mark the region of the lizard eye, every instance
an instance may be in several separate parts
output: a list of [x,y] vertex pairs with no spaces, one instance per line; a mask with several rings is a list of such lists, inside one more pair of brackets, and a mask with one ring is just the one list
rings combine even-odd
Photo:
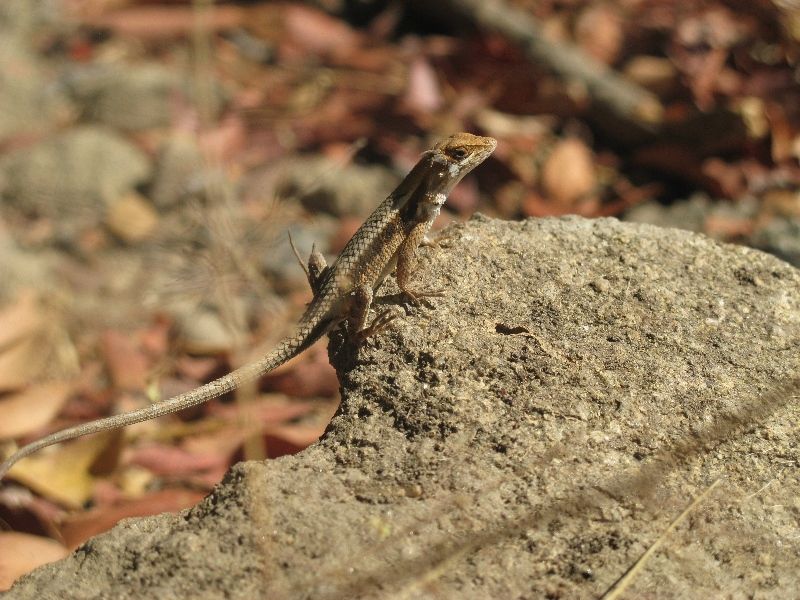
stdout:
[[462,148],[453,148],[450,152],[451,157],[457,160],[463,160],[467,155],[467,151]]

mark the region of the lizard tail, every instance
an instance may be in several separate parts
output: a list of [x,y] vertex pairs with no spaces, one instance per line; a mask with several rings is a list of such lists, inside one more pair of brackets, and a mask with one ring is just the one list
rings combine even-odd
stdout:
[[279,343],[277,347],[258,361],[241,367],[219,378],[193,390],[130,412],[103,418],[64,429],[22,447],[0,464],[0,481],[15,463],[45,447],[84,436],[127,426],[159,417],[201,404],[233,390],[242,384],[263,375],[297,355],[310,346],[331,329],[331,323],[324,321],[317,321],[315,326],[310,324],[304,325],[303,321],[295,334]]

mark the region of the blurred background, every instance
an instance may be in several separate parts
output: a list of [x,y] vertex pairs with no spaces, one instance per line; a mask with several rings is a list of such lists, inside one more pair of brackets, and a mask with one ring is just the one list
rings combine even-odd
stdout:
[[[466,130],[499,139],[497,152],[455,189],[436,228],[479,212],[506,219],[568,215],[608,217],[695,230],[721,240],[755,246],[800,266],[800,1],[518,0],[323,0],[303,2],[180,0],[3,0],[0,4],[0,450],[7,451],[55,430],[187,391],[263,354],[288,331],[311,295],[287,241],[288,230],[305,256],[314,243],[331,258],[433,141]],[[250,388],[179,415],[44,451],[17,466],[0,488],[0,590],[32,567],[60,556],[123,517],[183,509],[199,501],[233,462],[295,453],[319,438],[338,403],[338,383],[323,342]]]

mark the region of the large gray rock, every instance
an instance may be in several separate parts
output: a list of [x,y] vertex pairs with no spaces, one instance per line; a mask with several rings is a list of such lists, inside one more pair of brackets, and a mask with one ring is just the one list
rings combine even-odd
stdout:
[[83,119],[126,131],[136,131],[169,126],[172,122],[176,97],[185,96],[183,83],[180,73],[157,64],[147,64],[136,66],[94,66],[73,68],[62,76],[62,83],[78,107]]
[[[695,234],[609,220],[553,219],[508,223],[478,217],[456,232],[450,249],[424,251],[419,288],[447,288],[447,297],[432,300],[435,308],[407,308],[407,316],[357,350],[335,334],[330,349],[342,381],[343,403],[322,441],[301,454],[269,462],[240,464],[202,504],[181,514],[130,520],[86,544],[65,560],[42,568],[21,580],[6,598],[375,598],[589,598],[601,596],[665,532],[659,548],[636,575],[626,597],[669,598],[800,597],[800,502],[797,389],[800,376],[800,272],[772,257],[743,247],[722,245]],[[669,524],[718,478],[721,482],[670,532]],[[391,295],[380,304],[396,305]]]
[[75,25],[71,19],[65,18],[62,3],[25,0],[1,0],[0,5],[0,142],[6,142],[18,135],[24,137],[48,131],[55,127],[72,113],[73,107],[61,87],[53,83],[55,69],[50,62],[41,58],[41,40],[68,35]]
[[44,140],[30,147],[9,153],[0,160],[0,193],[3,201],[22,211],[51,218],[57,228],[68,229],[95,223],[102,219],[109,205],[131,191],[149,177],[151,167],[147,156],[126,139],[105,128],[86,126],[72,129]]
[[61,89],[52,83],[52,76],[48,67],[25,43],[7,33],[0,25],[0,141],[6,141],[16,135],[23,134],[40,133],[56,127],[59,120],[70,114],[71,104]]

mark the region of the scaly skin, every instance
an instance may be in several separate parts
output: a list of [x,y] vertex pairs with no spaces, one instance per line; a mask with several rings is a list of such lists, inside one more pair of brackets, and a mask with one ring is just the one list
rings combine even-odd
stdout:
[[367,326],[369,312],[374,292],[395,266],[399,288],[415,303],[419,297],[435,295],[440,293],[412,290],[408,284],[416,261],[416,251],[451,190],[463,177],[487,158],[497,145],[494,139],[461,132],[445,139],[424,154],[406,178],[377,208],[353,236],[332,266],[328,267],[319,253],[313,252],[306,271],[315,296],[299,321],[294,332],[263,358],[191,391],[137,410],[96,420],[59,431],[21,448],[0,465],[0,480],[17,461],[47,446],[95,433],[120,428],[182,410],[211,400],[269,372],[303,351],[344,320],[349,321],[349,330],[361,339],[382,330],[393,319],[386,312],[378,316]]

